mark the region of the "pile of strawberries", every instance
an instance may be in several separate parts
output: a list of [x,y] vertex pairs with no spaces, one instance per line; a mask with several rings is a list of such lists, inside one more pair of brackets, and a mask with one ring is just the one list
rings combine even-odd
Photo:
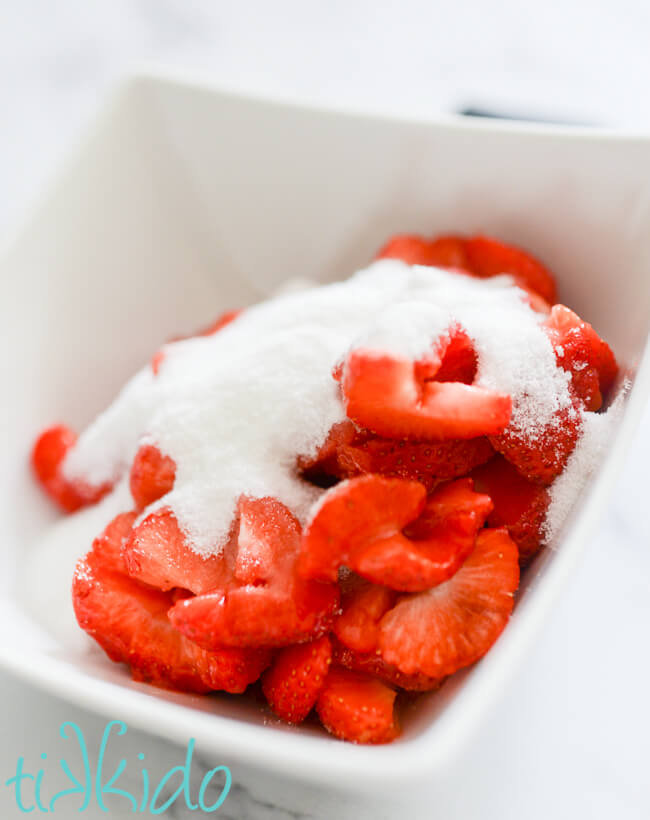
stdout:
[[[274,714],[290,723],[301,723],[314,709],[324,727],[339,738],[362,743],[385,743],[399,735],[395,700],[401,692],[435,690],[447,676],[483,657],[503,630],[512,610],[521,569],[540,547],[550,484],[562,470],[579,437],[580,414],[565,413],[532,446],[511,422],[511,397],[474,385],[478,361],[470,337],[453,326],[419,362],[356,348],[334,371],[348,419],[334,427],[315,458],[297,457],[296,468],[306,480],[328,488],[303,529],[291,511],[274,498],[242,497],[224,552],[205,558],[193,551],[169,507],[142,516],[143,511],[174,487],[176,463],[150,443],[140,447],[129,473],[133,507],[111,521],[76,568],[72,591],[77,620],[114,661],[128,663],[134,679],[186,691],[240,693],[257,680]],[[540,311],[559,366],[569,372],[575,406],[597,412],[618,371],[612,351],[586,322],[555,301],[555,285],[549,270],[525,252],[486,237],[423,239],[394,237],[378,255],[482,277],[510,273],[528,296],[532,309]],[[76,436],[62,425],[43,432],[31,456],[37,477],[54,500],[68,513],[97,501],[112,488],[67,481],[60,467]],[[238,315],[232,312],[203,333],[214,333]]]

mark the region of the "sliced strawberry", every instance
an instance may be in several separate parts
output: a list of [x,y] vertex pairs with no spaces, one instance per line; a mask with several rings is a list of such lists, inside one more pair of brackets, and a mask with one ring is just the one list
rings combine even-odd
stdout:
[[119,514],[110,522],[102,533],[93,541],[92,550],[102,561],[108,567],[126,574],[126,568],[122,556],[123,545],[130,535],[137,516],[137,512],[128,512]]
[[357,549],[380,538],[392,535],[396,537],[406,525],[420,515],[426,502],[426,490],[420,483],[368,475],[345,481],[332,488],[323,496],[303,534],[300,561],[300,571],[305,577],[334,582],[338,579],[338,568],[343,565],[352,566]]
[[343,644],[359,652],[373,652],[377,646],[379,637],[379,622],[385,613],[394,605],[397,595],[395,591],[383,586],[371,583],[357,576],[353,576],[353,580],[347,582],[341,598],[341,612],[332,625],[332,631]]
[[399,235],[391,238],[379,251],[376,258],[392,258],[399,259],[411,265],[422,265],[449,268],[468,269],[468,264],[464,239],[454,236],[442,236],[436,239],[430,240],[414,235]]
[[327,676],[324,687],[319,696],[316,708],[323,726],[336,737],[356,743],[375,744],[391,742],[399,733],[399,727],[394,713],[395,691],[380,681],[369,676],[333,666]]
[[358,439],[364,438],[351,421],[345,420],[334,425],[329,432],[327,438],[314,457],[299,456],[297,460],[297,467],[304,477],[317,483],[321,483],[322,477],[344,477],[345,473],[338,461],[342,448],[352,444]]
[[471,338],[458,324],[454,324],[450,329],[439,367],[435,374],[435,380],[439,382],[461,382],[467,384],[472,384],[476,376],[478,364],[478,358]]
[[130,476],[130,489],[138,510],[142,510],[162,497],[172,490],[174,485],[176,472],[176,464],[170,457],[163,455],[157,447],[146,443],[140,447],[133,461]]
[[372,473],[420,481],[430,491],[442,480],[465,475],[475,467],[489,460],[494,453],[493,447],[485,436],[471,439],[436,442],[424,442],[405,440],[398,441],[382,438],[372,438],[354,445],[342,445],[338,455],[339,471],[349,476],[365,473]]
[[618,366],[612,350],[598,335],[590,324],[584,321],[568,308],[561,304],[553,305],[550,315],[544,324],[553,345],[558,365],[571,374],[573,389],[582,400],[586,409],[592,411],[597,411],[602,403],[602,394],[608,391],[617,375]]
[[473,548],[477,531],[483,524],[492,507],[489,497],[474,493],[470,479],[460,480],[443,487],[426,500],[424,487],[419,483],[367,475],[341,483],[326,494],[306,528],[302,543],[301,570],[308,578],[334,579],[340,565],[346,565],[368,580],[400,591],[417,591],[429,588],[445,580],[455,572]]
[[542,545],[544,539],[543,527],[551,497],[547,489],[526,479],[518,471],[513,465],[499,454],[489,462],[475,469],[472,474],[476,489],[489,495],[494,505],[494,509],[488,518],[488,524],[493,527],[507,527],[510,536],[517,545],[522,565],[527,563]]
[[167,612],[173,602],[173,595],[145,586],[113,569],[110,564],[93,550],[77,566],[73,580],[72,594],[75,613],[80,626],[95,639],[113,661],[128,663],[134,680],[145,681],[160,687],[202,693],[214,690],[223,690],[234,693],[243,692],[249,684],[257,679],[270,660],[270,653],[260,650],[227,649],[210,653],[198,647],[174,629],[169,622]]
[[417,692],[431,691],[439,688],[444,679],[434,678],[421,674],[406,675],[394,666],[385,662],[377,651],[367,652],[361,652],[346,646],[336,639],[332,640],[332,662],[353,671],[367,674],[377,678],[393,686],[398,687],[406,691]]
[[128,575],[163,591],[178,587],[190,590],[197,595],[219,588],[230,575],[231,570],[225,553],[204,558],[193,550],[181,530],[173,513],[167,508],[149,515],[131,532],[122,549],[122,556]]
[[526,251],[487,236],[476,236],[465,240],[465,250],[470,271],[481,277],[490,277],[502,274],[510,274],[542,297],[547,303],[554,304],[556,300],[556,287],[553,275],[545,266]]
[[581,422],[579,412],[575,406],[571,406],[556,413],[552,421],[536,437],[531,437],[524,431],[511,427],[499,435],[489,437],[493,447],[515,466],[522,475],[530,480],[547,486],[561,473],[576,445],[580,434]]
[[422,674],[435,678],[445,677],[477,660],[487,652],[505,627],[513,607],[514,595],[519,583],[518,550],[505,529],[485,529],[478,535],[475,548],[463,566],[450,580],[426,592],[405,597],[381,620],[379,649],[384,660],[406,674]]
[[232,580],[210,594],[178,602],[170,613],[171,622],[184,634],[207,649],[222,646],[285,646],[318,638],[327,633],[339,604],[339,592],[337,584],[306,580],[297,574],[296,567],[301,541],[301,529],[297,520],[283,504],[272,498],[255,499],[242,498],[239,505],[240,513],[239,531],[235,537],[238,551]]
[[66,512],[71,513],[82,507],[94,504],[112,489],[112,483],[107,483],[94,487],[86,482],[78,480],[71,481],[62,475],[61,467],[66,455],[77,441],[77,435],[64,425],[57,425],[46,430],[40,435],[34,446],[31,457],[32,466],[40,483],[53,500]]
[[423,361],[417,362],[404,357],[367,349],[357,349],[349,352],[344,369],[342,387],[346,414],[358,425],[388,438],[443,439],[467,439],[502,431],[510,421],[511,401],[509,396],[460,382],[439,382],[432,379],[441,362]]
[[331,645],[329,639],[325,636],[313,642],[287,647],[278,652],[271,667],[265,673],[262,679],[262,689],[271,708],[277,716],[288,722],[296,724],[302,722],[313,708],[324,685],[331,660]]

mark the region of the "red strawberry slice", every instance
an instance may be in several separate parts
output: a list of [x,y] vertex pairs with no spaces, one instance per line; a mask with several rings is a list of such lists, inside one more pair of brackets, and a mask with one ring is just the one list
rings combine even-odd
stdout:
[[342,449],[358,440],[363,440],[366,436],[360,433],[351,421],[347,420],[336,424],[331,428],[325,441],[314,457],[299,456],[297,460],[297,466],[304,478],[318,484],[322,483],[323,477],[344,477],[345,473],[339,462],[339,456]]
[[336,639],[332,640],[332,662],[347,669],[376,677],[394,687],[398,687],[406,691],[417,692],[432,691],[440,687],[444,679],[432,678],[422,674],[407,675],[401,672],[393,665],[386,663],[377,651],[367,652],[360,652],[346,646]]
[[461,569],[448,581],[426,592],[405,597],[381,619],[379,647],[383,660],[409,675],[419,673],[435,678],[445,677],[481,658],[490,648],[504,629],[513,607],[514,595],[519,583],[518,549],[504,529],[485,529],[479,534],[474,550]]
[[46,430],[40,435],[34,446],[31,457],[32,466],[39,481],[45,490],[63,511],[70,513],[97,502],[112,489],[113,484],[107,483],[94,487],[86,482],[77,480],[71,481],[63,476],[61,469],[65,456],[76,443],[78,435],[64,425],[57,425]]
[[427,501],[425,488],[419,483],[367,475],[341,483],[326,494],[306,528],[302,543],[301,570],[306,577],[334,580],[339,566],[346,565],[368,580],[400,591],[417,591],[430,588],[452,576],[473,548],[477,531],[483,524],[492,507],[489,497],[473,493],[471,480],[458,480],[438,490]]
[[545,323],[545,327],[554,348],[558,365],[571,374],[573,390],[582,400],[586,409],[592,411],[597,411],[602,404],[602,394],[608,391],[616,377],[618,370],[618,366],[612,350],[598,335],[590,324],[584,321],[572,311],[563,305],[558,304],[553,307],[549,316]]
[[394,713],[395,691],[378,680],[366,675],[337,667],[332,667],[327,676],[324,687],[319,696],[316,708],[323,726],[336,737],[356,743],[373,744],[386,743],[395,739],[399,733],[399,727]]
[[379,622],[383,616],[394,604],[398,594],[389,588],[371,583],[357,576],[352,576],[347,581],[342,593],[341,604],[341,613],[332,624],[332,631],[343,644],[359,652],[373,652],[378,644],[379,634]]
[[208,649],[220,646],[285,646],[318,638],[327,633],[339,604],[339,592],[337,584],[306,580],[297,574],[296,567],[301,541],[301,529],[297,520],[283,504],[272,498],[254,499],[243,497],[240,501],[240,528],[234,538],[238,550],[232,580],[222,585],[217,591],[178,602],[170,613],[171,622],[189,638]]
[[113,569],[111,565],[93,550],[77,564],[72,587],[73,605],[79,625],[95,639],[113,661],[127,663],[135,680],[148,682],[160,687],[203,693],[214,690],[239,693],[258,678],[270,660],[270,653],[260,650],[223,649],[216,652],[208,652],[198,647],[173,628],[166,614],[174,599],[174,595],[145,586]]
[[126,569],[122,555],[123,546],[130,535],[137,516],[137,512],[128,512],[119,514],[110,522],[102,533],[93,541],[92,548],[93,553],[100,557],[105,565],[116,571],[126,573]]
[[370,473],[419,481],[430,491],[442,480],[453,478],[467,474],[475,467],[489,460],[495,452],[486,436],[472,439],[426,442],[404,440],[398,441],[382,438],[375,438],[352,445],[343,445],[338,453],[339,470],[349,476]]
[[396,535],[411,521],[419,516],[426,502],[426,490],[420,483],[367,475],[340,483],[323,496],[303,534],[300,561],[300,572],[304,577],[335,582],[338,578],[338,570],[341,565],[351,566],[355,554],[358,548],[388,535]]
[[524,432],[512,426],[499,435],[490,437],[491,445],[514,465],[521,474],[530,480],[547,486],[561,473],[576,445],[581,431],[581,422],[576,400],[574,405],[557,412],[552,421],[537,436],[532,438]]
[[173,513],[168,508],[149,515],[131,532],[122,549],[122,556],[126,570],[131,577],[162,590],[167,590],[177,587],[186,588],[197,595],[219,588],[232,572],[226,553],[205,558],[193,551],[181,530]]
[[435,373],[435,380],[439,382],[461,382],[467,384],[472,384],[476,376],[478,364],[478,358],[471,338],[458,324],[454,324],[450,329],[443,349],[439,368]]
[[377,259],[388,258],[399,259],[411,265],[420,265],[462,269],[468,269],[468,263],[465,248],[465,242],[462,238],[454,236],[442,236],[436,239],[430,240],[414,235],[401,235],[392,237],[381,249],[376,256]]
[[488,518],[488,524],[493,527],[506,527],[512,540],[517,544],[521,564],[527,563],[539,549],[544,540],[543,527],[551,497],[547,489],[526,479],[504,457],[496,456],[490,462],[475,469],[472,474],[476,489],[489,495],[494,505],[494,509]]
[[464,246],[470,271],[481,277],[490,277],[502,274],[510,274],[538,294],[548,303],[553,304],[556,300],[556,287],[553,275],[544,265],[527,252],[515,246],[506,244],[496,239],[485,236],[476,236],[465,240]]
[[262,689],[271,708],[277,716],[290,723],[298,724],[302,722],[313,708],[324,685],[331,660],[331,645],[329,639],[325,636],[316,641],[288,647],[279,651],[274,660],[272,665],[265,673],[262,679]]
[[146,443],[140,447],[133,461],[130,476],[130,489],[138,510],[142,510],[162,497],[172,490],[174,485],[176,472],[176,464],[170,457],[163,455],[157,447]]
[[435,360],[436,353],[430,359],[418,361],[369,349],[356,349],[349,353],[344,367],[342,386],[345,410],[348,416],[358,425],[388,438],[443,439],[467,439],[502,431],[510,421],[511,407],[510,396],[460,382],[441,382],[432,380],[440,366],[441,359]]

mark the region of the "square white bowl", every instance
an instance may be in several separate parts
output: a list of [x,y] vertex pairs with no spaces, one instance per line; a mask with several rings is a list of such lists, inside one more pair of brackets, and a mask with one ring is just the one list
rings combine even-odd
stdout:
[[[650,387],[650,364],[645,351],[650,325],[650,138],[575,129],[486,123],[449,117],[438,121],[414,121],[323,110],[245,98],[197,85],[148,76],[126,81],[44,199],[0,259],[3,399],[0,416],[6,441],[0,468],[0,602],[0,663],[17,674],[73,702],[182,743],[193,737],[208,751],[314,782],[377,790],[442,778],[526,651],[533,651],[536,631],[581,552],[612,487]],[[335,279],[362,267],[390,233],[403,232],[485,231],[530,248],[558,273],[561,299],[591,321],[612,346],[634,380],[622,420],[602,466],[564,526],[556,549],[545,551],[527,573],[512,621],[489,655],[468,672],[456,675],[439,693],[421,697],[406,717],[404,735],[391,746],[372,748],[341,744],[314,727],[269,726],[258,704],[228,696],[198,697],[164,692],[131,682],[125,670],[96,653],[82,652],[56,639],[26,605],[21,570],[33,544],[57,516],[28,473],[27,455],[38,430],[60,419],[79,429],[110,401],[119,387],[167,336],[202,325],[221,310],[261,299],[288,278]]]

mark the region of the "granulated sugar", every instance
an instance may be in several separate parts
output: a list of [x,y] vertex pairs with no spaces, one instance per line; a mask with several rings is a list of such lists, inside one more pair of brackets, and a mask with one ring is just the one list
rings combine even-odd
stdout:
[[135,376],[111,407],[83,433],[63,465],[68,478],[84,478],[96,484],[122,476],[142,441],[153,442],[177,463],[176,485],[155,507],[170,506],[195,550],[205,555],[218,551],[226,539],[239,495],[275,496],[303,520],[322,491],[301,480],[295,469],[297,455],[314,456],[333,424],[345,418],[338,387],[330,372],[352,346],[362,346],[415,357],[425,354],[438,334],[457,321],[474,341],[479,360],[477,384],[512,395],[514,423],[533,439],[555,418],[557,411],[570,405],[569,376],[557,366],[551,345],[540,324],[542,316],[532,311],[508,277],[480,280],[431,268],[410,267],[396,260],[381,260],[342,283],[289,293],[245,311],[240,317],[213,336],[190,339],[165,346],[164,355],[157,377],[148,367]]
[[554,546],[557,534],[578,497],[602,461],[604,454],[622,414],[624,397],[631,384],[626,381],[619,391],[615,399],[605,413],[583,413],[582,434],[562,473],[553,483],[549,489],[551,499],[543,527],[544,541],[547,545]]

